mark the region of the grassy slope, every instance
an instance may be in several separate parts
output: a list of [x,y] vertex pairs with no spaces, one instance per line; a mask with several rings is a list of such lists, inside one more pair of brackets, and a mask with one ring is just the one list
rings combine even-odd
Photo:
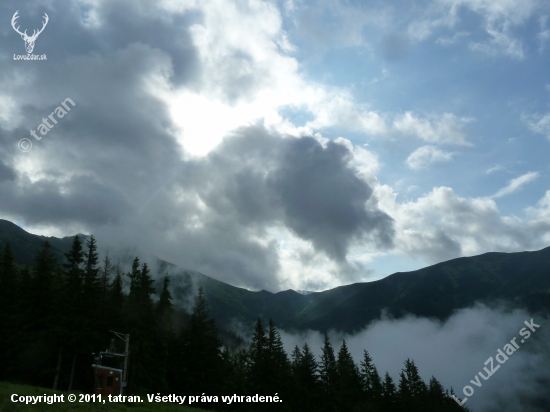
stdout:
[[[168,412],[200,412],[205,410],[175,404],[163,403],[149,403],[145,397],[143,403],[132,405],[119,404],[106,402],[105,404],[91,403],[71,403],[67,401],[67,392],[57,391],[30,386],[12,384],[4,382],[0,382],[0,411],[62,411],[107,411],[130,412],[149,412],[153,411]],[[49,404],[45,403],[30,404],[18,403],[12,403],[10,399],[12,394],[32,396],[59,394],[65,394],[64,398],[65,402]]]

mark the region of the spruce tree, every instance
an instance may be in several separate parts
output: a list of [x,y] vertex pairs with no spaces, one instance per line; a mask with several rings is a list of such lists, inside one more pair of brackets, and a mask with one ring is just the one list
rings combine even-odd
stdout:
[[168,288],[170,280],[166,273],[163,279],[163,287],[158,301],[156,305],[155,313],[156,321],[159,331],[161,349],[159,351],[159,357],[158,361],[164,371],[158,376],[162,379],[161,386],[168,388],[170,376],[169,378],[170,369],[169,364],[173,349],[176,344],[176,339],[173,328],[173,321],[174,311],[171,294]]
[[400,371],[400,378],[398,386],[397,399],[397,403],[399,407],[399,410],[405,411],[409,409],[406,408],[412,408],[412,396],[410,388],[410,384],[407,376],[404,371]]
[[[84,253],[84,277],[82,287],[82,300],[83,310],[80,327],[82,331],[82,342],[78,351],[87,354],[92,352],[95,346],[101,342],[100,336],[105,336],[105,326],[104,322],[106,313],[105,314],[101,299],[100,268],[98,267],[99,259],[96,240],[93,235],[86,241],[87,252]],[[82,358],[87,360],[87,355]]]
[[296,344],[291,355],[291,361],[293,373],[296,377],[299,373],[299,370],[301,363],[302,352],[301,352],[299,347]]
[[336,406],[337,400],[337,395],[339,390],[338,383],[338,372],[334,350],[326,332],[324,334],[324,339],[319,367],[321,389],[323,404],[323,411],[333,411]]
[[265,393],[269,388],[269,384],[270,378],[268,368],[268,340],[264,326],[260,318],[258,317],[255,327],[249,352],[250,352],[250,370],[249,375],[250,389],[252,393]]
[[165,390],[164,386],[165,382],[164,376],[165,372],[164,365],[160,365],[162,346],[158,326],[155,322],[155,317],[152,296],[154,289],[151,285],[154,281],[151,276],[148,266],[145,262],[139,269],[139,260],[136,256],[133,263],[132,271],[129,275],[131,282],[130,293],[128,297],[128,304],[126,312],[127,328],[132,339],[132,356],[129,368],[128,391],[135,394],[143,395],[149,391]]
[[392,412],[396,410],[396,387],[393,380],[390,375],[386,371],[385,378],[383,384],[383,394],[382,405],[385,411]]
[[91,235],[86,244],[88,251],[84,254],[85,258],[84,290],[85,294],[89,296],[96,293],[99,289],[100,283],[100,268],[97,266],[99,262],[99,256],[97,252],[97,244],[95,239],[93,235]]
[[163,280],[163,286],[156,308],[157,317],[161,326],[163,330],[172,330],[172,320],[174,312],[174,309],[172,301],[172,296],[168,288],[169,286],[170,280],[167,274],[165,274]]
[[115,276],[110,286],[109,297],[109,320],[110,328],[117,331],[125,327],[123,319],[124,319],[123,311],[126,297],[124,293],[124,287],[123,272],[118,261],[114,268],[115,272]]
[[429,382],[428,389],[428,399],[430,407],[436,409],[441,408],[445,403],[446,395],[445,390],[438,380],[432,376]]
[[[277,393],[282,397],[290,393],[290,388],[289,384],[291,379],[291,372],[289,359],[284,349],[280,334],[276,328],[272,319],[269,319],[269,326],[267,334],[266,357],[266,374],[270,379],[266,382],[267,386],[265,389],[267,394],[272,394]],[[279,405],[272,405],[270,410],[279,410]]]
[[295,392],[293,399],[296,410],[305,411],[318,411],[321,406],[320,393],[320,385],[317,362],[306,341],[300,354],[294,356],[296,365],[294,369],[295,381]]
[[180,394],[200,395],[204,393],[208,395],[217,395],[224,378],[222,372],[223,360],[221,354],[222,342],[218,335],[217,328],[215,322],[210,316],[203,288],[200,286],[193,308],[188,325],[183,328],[180,336],[181,348],[180,368],[181,374],[181,381]]
[[426,394],[427,390],[427,386],[421,378],[418,369],[413,360],[407,359],[405,362],[405,368],[404,370],[407,375],[408,381],[410,386],[411,396],[415,398],[422,398]]
[[33,384],[51,387],[53,382],[56,349],[55,343],[58,339],[59,321],[55,305],[56,299],[53,293],[54,289],[54,282],[58,268],[57,262],[52,254],[49,242],[45,242],[43,247],[37,256],[29,286],[31,306],[26,309],[26,317],[24,338],[23,342],[27,341],[28,355],[21,359],[23,363],[22,369],[25,374],[35,370]]
[[362,396],[361,379],[359,371],[347,347],[345,340],[344,339],[337,358],[338,384],[339,390],[338,394],[339,404],[344,410],[351,410],[358,405],[361,401]]
[[382,396],[383,390],[381,380],[376,367],[373,363],[370,354],[364,349],[364,357],[360,364],[361,366],[360,372],[362,380],[363,392],[367,400],[371,401],[375,404],[379,402]]
[[13,351],[16,346],[15,335],[17,327],[17,323],[15,318],[16,300],[16,270],[13,255],[9,243],[6,243],[3,252],[0,256],[0,334],[3,338],[0,341],[0,365],[3,365],[0,371],[0,381],[6,379],[9,375],[14,366],[14,355]]
[[[71,364],[69,375],[68,389],[71,391],[74,383],[75,370],[79,351],[82,354],[82,348],[87,346],[87,321],[88,317],[86,311],[87,303],[84,297],[84,282],[86,274],[84,267],[85,260],[85,256],[79,236],[75,236],[72,245],[71,250],[65,254],[64,273],[65,292],[62,299],[64,307],[69,308],[63,315],[61,319],[63,326],[64,337],[61,341],[59,352],[67,353],[70,356]],[[63,350],[64,346],[68,350]]]
[[109,295],[110,284],[111,280],[111,274],[113,270],[113,266],[110,257],[108,253],[106,253],[104,259],[103,267],[100,272],[99,282],[100,298],[101,305],[106,306],[109,300],[108,294]]

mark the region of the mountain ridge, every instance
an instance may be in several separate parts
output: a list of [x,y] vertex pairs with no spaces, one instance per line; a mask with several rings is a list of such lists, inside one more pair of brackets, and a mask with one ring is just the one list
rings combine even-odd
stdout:
[[[176,304],[185,307],[193,298],[199,285],[203,287],[213,316],[222,328],[232,328],[237,322],[249,327],[259,316],[265,319],[272,318],[279,327],[289,330],[341,330],[347,332],[357,331],[380,317],[383,310],[391,316],[398,318],[408,314],[445,320],[456,310],[470,306],[477,302],[489,303],[499,301],[505,301],[514,306],[525,307],[532,311],[550,311],[550,247],[536,251],[517,252],[513,253],[489,252],[471,257],[460,257],[410,272],[398,272],[379,280],[340,286],[326,291],[303,294],[291,289],[274,293],[266,291],[251,291],[233,286],[195,271],[182,269],[175,265],[157,258],[157,273],[170,272],[172,292]],[[52,252],[61,263],[71,245],[73,237],[56,238],[30,234],[11,222],[0,219],[0,248],[9,240],[16,262],[20,264],[32,265],[34,258],[46,240],[52,245]]]

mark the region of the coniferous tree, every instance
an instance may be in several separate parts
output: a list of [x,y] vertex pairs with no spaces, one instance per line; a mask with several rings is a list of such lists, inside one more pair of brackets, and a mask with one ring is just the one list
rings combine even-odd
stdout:
[[222,374],[223,366],[222,349],[222,342],[218,335],[215,321],[210,317],[204,292],[201,286],[197,294],[188,326],[182,328],[180,339],[181,345],[180,369],[181,375],[181,384],[179,392],[183,394],[200,395],[204,393],[210,395],[215,395],[219,393],[219,389],[224,378]]
[[302,353],[299,348],[296,344],[291,355],[291,361],[293,373],[295,376],[298,375],[301,362]]
[[172,330],[172,320],[174,312],[174,309],[172,301],[172,296],[168,288],[170,280],[166,273],[163,279],[163,287],[156,308],[157,317],[161,326],[163,330]]
[[430,407],[434,409],[440,409],[444,406],[445,402],[446,395],[445,390],[438,380],[432,376],[429,382],[428,389],[428,398]]
[[378,404],[382,397],[383,388],[382,387],[382,383],[376,367],[373,363],[370,354],[364,349],[364,357],[360,364],[361,366],[360,372],[362,380],[363,392],[365,395],[366,400],[374,404]]
[[427,393],[427,386],[421,378],[419,374],[418,369],[415,364],[413,360],[407,359],[405,362],[405,372],[407,376],[409,383],[412,397],[416,398],[420,398]]
[[[289,383],[291,379],[291,371],[289,359],[284,349],[280,334],[276,328],[272,319],[269,319],[269,326],[267,334],[266,357],[266,374],[271,379],[267,382],[266,395],[277,393],[281,396],[287,395],[290,391]],[[271,410],[279,410],[278,405],[271,405]]]
[[[73,385],[78,352],[82,352],[81,348],[86,346],[86,318],[85,303],[83,299],[85,271],[83,267],[85,260],[85,256],[79,236],[75,236],[72,245],[71,250],[65,254],[66,261],[63,265],[64,269],[65,287],[65,292],[62,298],[62,305],[69,309],[63,315],[61,319],[63,332],[62,342],[59,348],[59,353],[67,352],[71,354],[71,367],[68,387],[70,391]],[[67,350],[62,349],[67,346]]]
[[97,244],[93,234],[88,240],[86,244],[88,251],[84,254],[85,258],[84,289],[85,294],[87,295],[87,299],[93,300],[98,297],[95,295],[99,289],[100,285],[100,268],[98,268],[99,258],[97,251]]
[[3,338],[0,341],[0,365],[4,365],[0,372],[0,380],[5,380],[9,375],[15,366],[14,361],[15,336],[17,325],[14,315],[16,307],[16,270],[13,255],[9,243],[6,243],[3,252],[0,256],[0,334]]
[[145,262],[139,269],[139,260],[136,256],[133,263],[132,270],[129,275],[131,280],[130,293],[128,297],[128,305],[126,313],[127,323],[127,328],[132,339],[132,356],[129,368],[128,391],[135,394],[145,394],[149,391],[160,391],[165,382],[158,378],[165,373],[164,366],[160,364],[161,343],[158,329],[155,323],[155,316],[152,295],[155,289],[151,286],[154,281],[151,276],[148,266]]
[[34,369],[33,383],[45,386],[51,386],[54,375],[54,364],[55,352],[54,343],[57,337],[58,325],[55,296],[53,294],[55,276],[59,266],[52,254],[49,242],[45,242],[43,248],[36,257],[36,262],[32,272],[32,276],[29,280],[29,300],[30,306],[24,309],[26,314],[22,334],[22,342],[27,345],[28,352],[24,355],[20,355],[21,373],[30,374]]
[[417,368],[413,360],[407,359],[405,362],[405,371],[407,375],[409,381],[411,393],[415,404],[417,405],[417,410],[419,411],[424,409],[423,406],[427,400],[427,386],[420,376]]
[[351,410],[361,402],[362,395],[361,380],[360,374],[358,368],[353,359],[347,347],[345,340],[344,339],[339,352],[336,364],[338,373],[338,395],[340,407],[345,410]]
[[[87,368],[86,363],[91,360],[89,355],[93,350],[95,346],[101,342],[99,336],[106,336],[104,331],[106,314],[101,303],[101,290],[99,260],[99,256],[97,250],[97,244],[94,236],[90,236],[86,243],[87,250],[84,254],[84,275],[82,287],[82,302],[83,310],[80,327],[81,331],[81,343],[78,350],[82,359],[81,366]],[[104,333],[100,333],[102,328]],[[87,383],[91,385],[92,381]]]
[[113,267],[108,253],[107,252],[103,259],[103,266],[99,269],[98,276],[97,294],[91,305],[93,309],[92,314],[95,319],[96,337],[95,346],[102,347],[103,342],[108,342],[112,335],[107,331],[112,330],[118,331],[113,322],[113,313],[111,312],[110,291],[110,280]]
[[270,378],[267,365],[268,361],[268,340],[265,329],[260,318],[258,318],[255,327],[251,345],[249,350],[250,354],[250,365],[249,380],[251,393],[266,393],[269,388],[269,382]]
[[385,411],[392,412],[396,410],[396,387],[393,380],[390,375],[386,371],[385,378],[383,384],[383,396],[382,405]]
[[[113,270],[113,266],[110,257],[108,253],[106,253],[104,259],[103,267],[100,272],[99,283],[100,296],[99,300],[102,306],[103,307],[107,307],[111,278],[111,274]],[[109,312],[106,310],[107,314]]]
[[412,403],[412,396],[410,388],[410,384],[406,374],[403,370],[400,374],[400,380],[399,380],[397,396],[398,400],[397,402],[400,410],[404,411],[411,407]]
[[[229,356],[229,364],[223,363],[225,367],[226,379],[223,380],[222,389],[221,393],[230,394],[240,394],[245,395],[250,394],[249,389],[250,385],[249,381],[250,363],[250,351],[242,348]],[[224,410],[247,411],[251,409],[251,405],[245,405],[238,403],[233,403],[224,407]],[[221,358],[226,358],[226,353]],[[229,351],[224,350],[224,354]]]
[[174,348],[176,344],[176,339],[173,328],[173,321],[174,311],[171,294],[168,288],[170,280],[166,273],[163,279],[163,287],[155,309],[156,323],[158,327],[160,336],[160,344],[161,348],[159,352],[159,361],[162,374],[158,377],[161,381],[160,386],[168,388],[169,384],[168,379],[169,365],[172,348]]
[[[301,353],[294,354],[294,369],[295,393],[293,398],[295,410],[306,411],[318,411],[321,405],[320,398],[320,385],[317,362],[306,341],[303,347]],[[296,345],[295,352],[298,348]]]
[[79,236],[75,236],[72,245],[71,250],[65,254],[66,262],[62,265],[65,269],[66,289],[66,295],[71,298],[70,303],[80,302],[81,295],[84,276],[84,272],[82,266],[84,262],[84,254],[81,242]]
[[319,368],[321,389],[323,404],[323,411],[332,411],[336,408],[338,388],[338,373],[335,354],[333,347],[326,332],[325,332]]
[[118,261],[114,268],[115,272],[115,276],[110,286],[108,310],[111,328],[118,331],[125,327],[123,319],[123,309],[125,305],[125,301],[123,272]]

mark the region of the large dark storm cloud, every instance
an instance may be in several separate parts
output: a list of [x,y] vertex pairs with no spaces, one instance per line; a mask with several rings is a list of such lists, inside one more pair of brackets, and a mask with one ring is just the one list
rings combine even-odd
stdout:
[[351,159],[351,154],[345,146],[330,141],[325,149],[313,138],[284,140],[279,168],[269,176],[269,185],[277,195],[285,216],[285,221],[300,237],[311,240],[316,247],[325,251],[333,258],[344,261],[347,253],[347,246],[351,238],[373,232],[377,232],[376,238],[384,247],[392,244],[392,218],[380,211],[366,211],[365,204],[372,195],[372,190],[365,181],[357,177],[356,172],[347,164]]
[[294,138],[271,135],[259,126],[241,130],[239,136],[227,140],[204,160],[195,161],[190,168],[195,170],[184,178],[185,184],[194,188],[208,206],[229,218],[239,221],[242,225],[256,227],[260,225],[283,224],[303,239],[311,241],[317,250],[325,253],[336,260],[345,262],[349,241],[366,237],[379,246],[390,247],[393,236],[393,221],[388,215],[378,210],[367,210],[366,204],[372,195],[372,190],[366,182],[358,177],[351,165],[352,155],[346,146],[329,141],[325,148],[313,137]]

